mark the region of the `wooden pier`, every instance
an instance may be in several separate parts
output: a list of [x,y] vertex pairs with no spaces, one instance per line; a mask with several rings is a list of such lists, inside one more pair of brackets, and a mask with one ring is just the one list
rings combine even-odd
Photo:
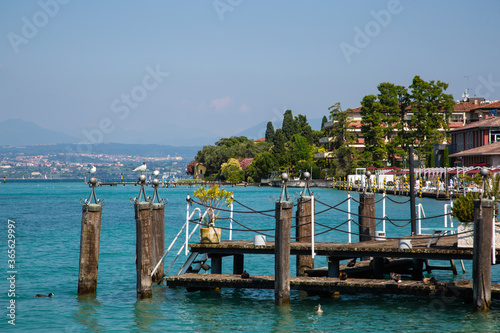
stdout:
[[[389,239],[381,241],[369,241],[354,243],[315,243],[315,254],[328,257],[329,265],[328,269],[324,269],[327,276],[312,276],[290,277],[290,290],[303,290],[312,294],[327,295],[332,295],[337,292],[344,294],[366,293],[383,294],[398,294],[428,296],[437,296],[446,295],[464,298],[468,301],[472,300],[473,291],[472,284],[469,280],[458,282],[439,282],[435,285],[425,285],[420,277],[418,280],[407,280],[397,283],[389,279],[357,278],[349,277],[349,272],[344,265],[339,265],[339,261],[353,258],[370,257],[374,259],[379,258],[385,258],[385,260],[372,260],[362,268],[365,276],[367,270],[385,269],[375,266],[379,263],[386,266],[404,259],[404,266],[411,266],[410,274],[418,276],[422,275],[424,260],[473,260],[473,249],[457,248],[457,235],[441,237],[436,246],[428,247],[429,237],[417,236],[403,237],[411,240],[412,249],[400,249],[398,245],[399,239]],[[275,280],[274,276],[251,275],[250,278],[242,278],[236,271],[234,275],[224,274],[187,274],[165,277],[168,287],[186,287],[188,291],[203,290],[214,288],[248,288],[273,289]],[[195,243],[189,244],[191,252],[204,253],[213,261],[217,262],[217,267],[222,267],[222,258],[228,256],[238,256],[240,261],[245,254],[266,254],[271,255],[275,253],[274,242],[268,241],[264,246],[256,246],[250,241],[222,241],[218,244],[203,244]],[[290,242],[290,255],[306,255],[311,253],[311,244],[303,242]],[[500,285],[491,285],[492,298],[500,298]],[[337,274],[348,271],[348,276],[346,280],[341,280]],[[308,275],[320,275],[317,270],[311,270]],[[500,252],[496,251],[497,262],[500,262]],[[356,277],[360,274],[351,274]]]

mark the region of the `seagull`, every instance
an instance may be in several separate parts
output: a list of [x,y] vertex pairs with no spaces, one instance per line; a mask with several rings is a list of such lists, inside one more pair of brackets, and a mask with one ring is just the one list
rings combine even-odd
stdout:
[[347,267],[354,267],[356,263],[357,258],[353,258],[355,259],[351,259],[347,264]]
[[340,277],[339,275],[340,280],[346,280],[348,276],[347,273],[343,272],[340,272]]
[[95,174],[97,170],[95,165],[93,165],[91,169],[89,171],[90,174]]
[[192,203],[194,202],[192,198],[190,198],[189,193],[186,199],[187,202],[191,204]]
[[248,272],[246,272],[246,270],[242,273],[241,278],[247,279],[251,277],[250,276]]
[[316,309],[316,312],[319,313],[323,313],[323,311],[320,304],[319,303]]
[[143,162],[143,164],[141,166],[137,167],[131,171],[140,171],[142,175],[142,172],[147,170],[146,162]]
[[398,283],[402,282],[401,279],[401,275],[396,273],[391,273],[390,276],[394,282]]
[[34,297],[51,297],[55,294],[51,293],[47,294],[49,295],[39,294],[38,294]]
[[154,178],[155,177],[159,177],[157,176],[161,173],[160,172],[159,170],[155,170],[153,173]]

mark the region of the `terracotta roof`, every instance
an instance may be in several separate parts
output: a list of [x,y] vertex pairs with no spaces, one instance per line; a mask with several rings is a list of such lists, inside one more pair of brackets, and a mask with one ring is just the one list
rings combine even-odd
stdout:
[[500,129],[500,117],[492,117],[492,118],[480,120],[475,122],[472,122],[467,124],[462,127],[453,129],[448,132],[451,132],[464,131],[473,129],[478,128],[486,128],[499,127]]
[[500,101],[498,101],[491,103],[487,104],[474,108],[474,110],[483,110],[496,109],[500,108]]
[[466,102],[459,102],[454,105],[454,110],[452,111],[468,111],[477,107],[477,105],[472,103]]
[[253,141],[255,142],[265,142],[265,137],[260,138]]
[[450,157],[470,156],[491,155],[500,155],[500,142],[496,142],[490,144],[479,147],[474,148],[456,153],[455,154],[451,154]]

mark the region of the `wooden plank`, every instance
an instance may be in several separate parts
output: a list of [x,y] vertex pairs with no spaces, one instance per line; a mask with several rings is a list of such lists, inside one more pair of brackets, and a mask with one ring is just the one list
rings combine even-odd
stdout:
[[[333,243],[319,242],[315,243],[315,251],[317,255],[335,257],[341,259],[345,259],[364,256],[376,257],[399,258],[413,258],[437,260],[446,260],[455,259],[472,260],[473,254],[473,249],[459,248],[456,247],[457,239],[456,235],[442,236],[437,245],[433,247],[427,247],[429,237],[415,236],[403,237],[412,240],[413,249],[398,249],[398,239],[389,239],[385,241],[369,241],[361,243]],[[192,250],[201,253],[209,253],[228,254],[226,255],[251,253],[258,254],[274,254],[274,242],[268,241],[265,246],[255,246],[252,241],[223,241],[218,244],[189,244]],[[290,245],[290,254],[294,255],[307,254],[311,253],[311,244],[302,242],[292,242]],[[496,251],[497,260],[500,262],[500,251]]]
[[[444,296],[461,297],[467,299],[471,299],[472,295],[472,285],[469,280],[468,283],[462,284],[454,282],[450,283],[438,283],[438,285],[424,285],[422,281],[403,281],[400,283],[396,283],[391,280],[355,279],[340,280],[339,278],[317,277],[290,277],[290,288],[293,290],[301,290],[315,292],[339,292],[343,294],[371,293],[376,294],[400,294],[420,296]],[[274,276],[268,276],[256,275],[245,279],[238,275],[220,274],[184,274],[186,275],[173,276],[165,278],[169,287],[186,287],[190,289],[225,288],[274,289]],[[496,299],[500,299],[500,285],[491,285],[492,298]]]

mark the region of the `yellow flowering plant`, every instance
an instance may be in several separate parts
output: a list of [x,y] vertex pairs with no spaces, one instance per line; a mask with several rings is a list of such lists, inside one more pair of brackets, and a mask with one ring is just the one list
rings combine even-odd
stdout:
[[218,218],[219,210],[225,205],[230,206],[234,199],[232,198],[233,192],[227,191],[222,188],[217,184],[214,184],[207,189],[205,186],[203,186],[193,192],[194,197],[198,198],[203,205],[207,208],[208,212],[208,223],[205,224],[208,226],[214,226],[214,221]]

